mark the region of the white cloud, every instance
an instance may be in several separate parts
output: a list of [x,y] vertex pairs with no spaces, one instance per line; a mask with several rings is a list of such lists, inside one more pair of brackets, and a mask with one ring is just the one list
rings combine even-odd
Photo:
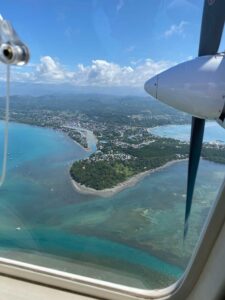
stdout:
[[104,60],[93,60],[91,65],[87,66],[81,65],[78,66],[78,71],[74,75],[75,84],[78,85],[104,86],[121,86],[134,71],[132,67],[128,66],[121,67],[117,64],[108,62]]
[[168,38],[174,35],[178,35],[183,37],[185,36],[184,32],[186,25],[187,27],[188,22],[182,21],[178,24],[179,25],[174,24],[170,26],[170,28],[164,32],[164,37]]
[[36,81],[41,82],[45,81],[50,82],[62,82],[66,81],[74,75],[70,72],[65,70],[62,65],[59,64],[59,63],[49,56],[45,56],[40,59],[40,64],[36,66],[36,69],[33,74],[33,77]]
[[46,56],[41,58],[41,62],[37,67],[36,69],[38,77],[40,78],[40,77],[44,79],[59,79],[61,80],[65,78],[64,72],[57,62],[53,60],[50,56]]
[[[30,72],[28,66],[25,71],[23,67],[19,67],[11,66],[10,69],[10,80],[16,82],[25,82],[29,81],[34,80],[33,72]],[[7,74],[6,67],[4,64],[0,64],[0,82],[4,81],[5,83]]]
[[[12,71],[12,81],[18,82],[49,83],[61,84],[62,83],[69,83],[72,85],[77,87],[82,86],[109,87],[125,87],[129,86],[136,87],[142,87],[145,81],[156,74],[174,65],[175,63],[168,61],[155,61],[151,59],[140,60],[126,66],[122,66],[118,64],[104,60],[94,60],[88,65],[79,64],[73,71],[71,71],[49,56],[45,56],[40,59],[40,63],[31,67],[24,67],[23,72],[19,72],[20,69],[14,67]],[[5,76],[0,71],[0,80],[4,80]]]
[[144,82],[151,77],[175,64],[167,61],[160,61],[156,62],[150,59],[145,59],[142,63],[135,65],[121,66],[117,64],[103,60],[94,60],[91,65],[86,66],[82,65],[82,64],[78,66],[78,71],[74,73],[73,82],[76,86],[95,86],[118,87],[129,86],[138,87],[143,86]]

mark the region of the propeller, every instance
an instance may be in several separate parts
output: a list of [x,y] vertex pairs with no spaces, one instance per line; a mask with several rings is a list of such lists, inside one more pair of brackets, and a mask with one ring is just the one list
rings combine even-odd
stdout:
[[[198,56],[211,55],[216,54],[218,50],[222,36],[225,18],[225,0],[205,0],[202,20],[199,50]],[[191,209],[193,195],[196,178],[200,157],[202,146],[204,131],[205,124],[205,120],[196,117],[192,117],[192,123],[190,145],[189,161],[188,170],[187,191],[186,206],[185,215],[184,240],[186,236],[188,231],[188,222]]]

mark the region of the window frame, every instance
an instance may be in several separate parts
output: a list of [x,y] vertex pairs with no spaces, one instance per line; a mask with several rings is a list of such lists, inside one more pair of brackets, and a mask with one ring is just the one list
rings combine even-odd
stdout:
[[149,290],[139,289],[86,277],[39,266],[0,257],[0,273],[7,276],[34,283],[74,293],[78,293],[87,296],[113,300],[144,299],[169,299],[173,300],[178,299],[185,299],[190,293],[198,280],[216,241],[225,223],[225,179],[222,185],[201,232],[200,238],[194,250],[190,261],[184,273],[178,281],[171,285],[165,288],[156,290]]

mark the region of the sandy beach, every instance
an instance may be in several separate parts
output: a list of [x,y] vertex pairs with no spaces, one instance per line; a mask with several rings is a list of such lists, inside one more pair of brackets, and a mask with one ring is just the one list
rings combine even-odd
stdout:
[[96,190],[92,188],[90,188],[80,184],[71,178],[71,181],[73,186],[79,193],[84,194],[98,196],[105,197],[109,197],[129,187],[135,186],[138,182],[148,175],[155,172],[163,169],[170,166],[175,163],[187,160],[188,159],[180,159],[178,160],[173,160],[157,168],[153,169],[137,174],[125,181],[112,188],[105,189],[101,190]]

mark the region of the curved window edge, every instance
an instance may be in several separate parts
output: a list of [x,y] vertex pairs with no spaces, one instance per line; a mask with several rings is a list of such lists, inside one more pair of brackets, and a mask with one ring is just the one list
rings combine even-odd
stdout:
[[122,299],[169,299],[174,300],[187,298],[198,280],[204,268],[217,239],[225,223],[225,179],[203,227],[203,228],[198,242],[192,255],[192,257],[182,277],[175,283],[165,288],[156,290],[145,290],[103,281],[52,269],[38,266],[10,259],[0,258],[0,271],[1,275],[10,277],[58,289],[74,293],[77,293],[92,297],[96,297],[115,300]]

